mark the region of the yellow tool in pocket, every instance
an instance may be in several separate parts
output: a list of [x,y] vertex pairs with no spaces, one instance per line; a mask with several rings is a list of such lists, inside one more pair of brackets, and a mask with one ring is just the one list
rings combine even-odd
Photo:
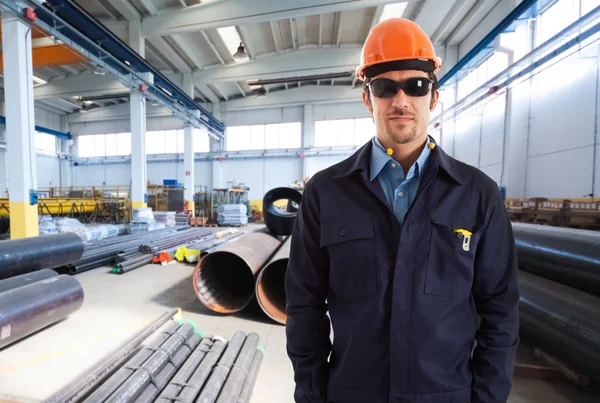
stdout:
[[463,238],[462,247],[464,251],[469,251],[470,249],[470,242],[472,234],[470,231],[463,229],[455,229],[454,232],[461,235],[458,236],[460,240],[461,236]]

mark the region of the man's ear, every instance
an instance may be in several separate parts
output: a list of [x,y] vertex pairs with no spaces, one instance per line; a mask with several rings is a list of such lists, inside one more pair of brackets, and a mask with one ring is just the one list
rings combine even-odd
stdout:
[[430,106],[430,111],[432,112],[434,111],[439,99],[439,90],[437,90],[432,92],[432,96]]
[[371,115],[373,115],[373,108],[371,103],[369,94],[365,91],[363,91],[362,94],[363,101],[368,110]]

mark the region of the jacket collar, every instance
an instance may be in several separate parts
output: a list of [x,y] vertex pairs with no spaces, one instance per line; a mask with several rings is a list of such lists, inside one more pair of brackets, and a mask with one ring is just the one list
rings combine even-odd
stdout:
[[[340,178],[349,176],[356,172],[361,172],[365,181],[369,182],[370,172],[370,161],[373,144],[373,142],[369,141],[343,163],[338,172],[333,178]],[[453,158],[446,154],[444,150],[439,146],[430,135],[428,140],[436,146],[431,151],[429,158],[431,163],[441,168],[456,182],[462,186],[463,181],[457,166],[456,162]]]

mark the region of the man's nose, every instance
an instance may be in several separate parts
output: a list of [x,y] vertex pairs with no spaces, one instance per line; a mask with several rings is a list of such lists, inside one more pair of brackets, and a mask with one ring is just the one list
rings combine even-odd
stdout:
[[404,92],[401,88],[394,97],[392,105],[397,108],[408,108],[409,104],[409,98]]

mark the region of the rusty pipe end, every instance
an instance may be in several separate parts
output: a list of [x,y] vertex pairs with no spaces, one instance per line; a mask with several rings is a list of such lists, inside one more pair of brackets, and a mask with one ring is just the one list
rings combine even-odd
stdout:
[[288,258],[282,258],[269,263],[260,273],[256,282],[256,294],[258,303],[267,316],[281,324],[285,324],[287,316],[285,310],[286,304],[285,281],[285,275],[288,263]]

